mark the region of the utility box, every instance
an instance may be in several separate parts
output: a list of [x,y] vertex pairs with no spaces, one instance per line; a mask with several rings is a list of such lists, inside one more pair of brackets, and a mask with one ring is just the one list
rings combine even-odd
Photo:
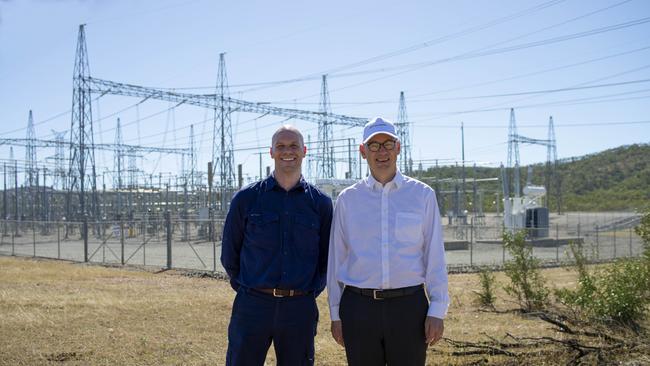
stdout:
[[549,213],[548,208],[542,207],[537,207],[533,208],[526,209],[525,225],[528,232],[528,236],[532,238],[539,238],[548,237],[549,229]]

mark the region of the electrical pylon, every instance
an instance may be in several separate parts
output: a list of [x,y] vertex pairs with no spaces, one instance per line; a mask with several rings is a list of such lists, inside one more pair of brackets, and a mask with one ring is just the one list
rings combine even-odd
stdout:
[[59,132],[52,129],[52,133],[55,137],[55,153],[54,157],[55,163],[55,170],[53,180],[53,185],[54,189],[66,190],[66,179],[65,156],[64,148],[65,146],[65,131]]
[[327,75],[322,75],[322,81],[320,99],[319,111],[321,114],[321,119],[318,125],[318,135],[319,157],[317,161],[317,177],[319,178],[330,179],[335,177],[335,165],[333,149],[331,145],[333,138],[333,126],[329,118],[331,111],[330,99],[327,82]]
[[32,110],[30,109],[28,119],[27,134],[26,139],[27,139],[25,159],[25,175],[24,177],[25,181],[24,185],[26,188],[34,186],[36,182],[37,168],[37,159],[35,141],[36,138],[35,133]]
[[[518,143],[541,145],[547,147],[547,156],[545,178],[545,182],[547,195],[546,204],[548,208],[548,198],[553,192],[556,196],[559,214],[561,211],[561,186],[559,174],[557,172],[557,146],[554,129],[553,119],[551,116],[549,120],[548,139],[534,139],[517,134],[516,125],[513,108],[511,109],[509,130],[508,147],[508,166],[509,170],[514,169],[514,197],[520,197],[519,160],[519,152]],[[513,154],[514,156],[514,167],[513,164]]]
[[551,194],[555,195],[557,210],[558,214],[561,214],[562,197],[561,190],[561,180],[558,172],[557,159],[557,146],[555,134],[553,117],[549,116],[548,135],[549,144],[547,146],[546,177],[547,203],[546,207],[550,209],[549,201],[550,201]]
[[397,123],[396,123],[398,139],[400,140],[401,148],[398,165],[399,164],[401,170],[406,174],[411,175],[413,170],[412,165],[413,163],[411,153],[411,139],[409,131],[410,126],[409,125],[405,102],[404,92],[401,90],[400,95]]
[[190,127],[189,146],[190,146],[189,159],[189,171],[190,172],[186,173],[188,185],[191,192],[194,192],[196,187],[196,181],[195,177],[197,166],[197,161],[193,123]]
[[229,94],[229,89],[226,71],[225,60],[225,53],[220,53],[219,58],[218,76],[216,87],[213,130],[213,149],[212,160],[216,162],[213,174],[218,176],[221,193],[221,211],[226,209],[227,198],[224,193],[234,188],[235,181],[234,164],[234,158],[231,123],[231,108]]
[[127,153],[128,157],[128,185],[130,189],[136,189],[138,184],[137,179],[137,174],[138,170],[137,165],[137,157],[135,149],[129,148]]
[[520,162],[519,147],[518,143],[519,143],[514,110],[512,107],[510,113],[508,148],[508,154],[507,167],[509,171],[508,176],[509,181],[512,174],[513,177],[513,189],[514,197],[520,197],[520,177],[519,166]]
[[[70,143],[69,178],[67,204],[66,202],[68,219],[80,219],[89,214],[96,219],[98,206],[97,201],[96,175],[91,100],[91,92],[89,84],[90,73],[85,34],[85,25],[81,24],[79,29],[73,76],[73,89],[72,112],[70,135]],[[90,211],[86,205],[86,178],[88,165],[90,168],[91,207]],[[73,212],[72,193],[78,189],[79,195],[79,209]]]
[[124,156],[125,158],[125,153],[123,145],[123,140],[121,128],[121,123],[120,118],[117,118],[116,132],[115,137],[114,164],[114,167],[116,170],[113,176],[113,185],[115,189],[121,190],[123,187],[122,171],[125,167]]

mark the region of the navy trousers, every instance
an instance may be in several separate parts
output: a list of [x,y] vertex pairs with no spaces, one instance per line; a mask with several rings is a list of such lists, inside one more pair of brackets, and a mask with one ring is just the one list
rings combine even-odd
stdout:
[[313,294],[291,297],[275,297],[271,295],[260,293],[250,289],[240,288],[234,300],[231,319],[228,330],[228,346],[226,366],[248,366],[263,365],[271,342],[273,342],[278,365],[285,366],[314,365],[314,338],[316,334],[318,318],[318,308]]

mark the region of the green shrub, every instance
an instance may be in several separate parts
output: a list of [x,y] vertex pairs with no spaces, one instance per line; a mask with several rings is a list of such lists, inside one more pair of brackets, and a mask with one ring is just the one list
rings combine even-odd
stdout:
[[539,271],[539,261],[533,256],[532,247],[526,244],[525,239],[526,231],[522,231],[512,234],[504,231],[503,238],[504,245],[513,258],[505,263],[505,274],[509,278],[511,283],[503,288],[509,294],[516,297],[520,306],[526,311],[530,311],[542,309],[546,305],[549,292],[545,285],[544,280]]
[[494,293],[495,283],[496,281],[493,273],[487,269],[482,269],[478,274],[481,287],[480,291],[476,292],[478,303],[482,306],[490,307],[494,307],[494,301],[497,299]]
[[587,304],[593,301],[593,297],[596,293],[596,289],[594,277],[590,274],[586,267],[586,259],[581,249],[581,247],[573,242],[569,242],[569,250],[575,261],[575,268],[578,273],[578,284],[576,290],[562,289],[556,290],[556,295],[560,300],[564,304],[584,309]]
[[578,271],[578,287],[574,290],[559,290],[555,292],[559,300],[577,311],[581,312],[583,316],[600,320],[612,320],[625,323],[640,320],[646,316],[650,302],[650,214],[646,214],[635,230],[644,241],[644,253],[640,258],[635,258],[620,260],[600,270],[589,273],[585,266],[585,260],[581,252],[571,245],[571,252],[576,261],[576,267]]

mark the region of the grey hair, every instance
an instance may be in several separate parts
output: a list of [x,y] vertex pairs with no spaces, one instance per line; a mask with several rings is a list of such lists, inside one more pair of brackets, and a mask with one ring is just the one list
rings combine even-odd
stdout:
[[299,140],[301,147],[305,146],[304,143],[304,139],[302,134],[297,128],[292,125],[287,124],[282,126],[276,130],[272,137],[272,148],[274,147],[277,137],[281,132],[288,131],[296,134],[299,138]]

